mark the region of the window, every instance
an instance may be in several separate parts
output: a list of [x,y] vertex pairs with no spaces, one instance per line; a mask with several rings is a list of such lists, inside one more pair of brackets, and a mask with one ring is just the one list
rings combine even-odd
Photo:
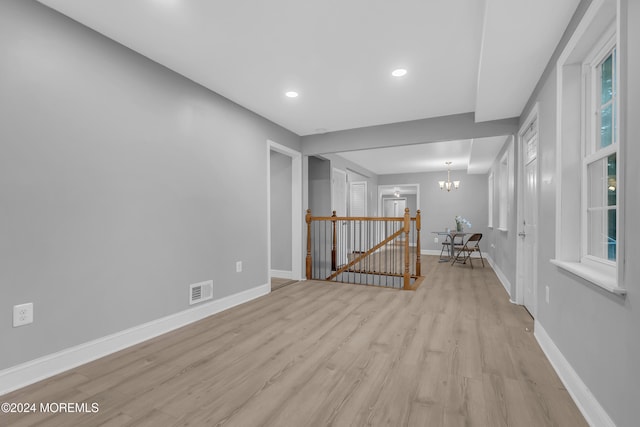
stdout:
[[552,263],[614,294],[625,295],[622,273],[618,266],[624,258],[623,223],[621,204],[624,200],[624,186],[623,178],[624,157],[620,155],[624,142],[620,137],[621,131],[620,98],[625,92],[621,86],[619,61],[622,54],[617,41],[617,4],[615,0],[593,0],[557,61],[557,106],[556,163],[556,257]]
[[502,157],[499,166],[499,219],[498,228],[502,231],[507,231],[508,203],[509,167],[509,150],[507,150]]
[[583,256],[586,261],[606,262],[615,265],[617,258],[617,200],[618,196],[617,185],[618,130],[617,121],[617,88],[615,39],[609,38],[601,49],[584,65],[585,117],[586,128],[585,143],[585,155],[583,161],[583,194],[585,194],[583,209]]
[[493,214],[494,194],[494,176],[492,172],[488,177],[488,227],[493,229]]

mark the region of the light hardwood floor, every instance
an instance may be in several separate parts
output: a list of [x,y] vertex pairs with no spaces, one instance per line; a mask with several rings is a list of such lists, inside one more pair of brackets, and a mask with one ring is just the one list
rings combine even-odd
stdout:
[[1,402],[98,402],[100,412],[91,414],[40,414],[12,415],[0,414],[0,426],[42,426],[212,426],[404,426],[580,426],[587,425],[532,336],[533,321],[522,307],[511,304],[492,270],[437,262],[438,257],[424,257],[427,280],[415,292],[356,285],[303,282],[289,285],[269,295],[91,363],[0,398]]
[[284,287],[297,282],[294,280],[283,278],[272,277],[271,280],[271,289],[272,291],[277,290],[283,287]]

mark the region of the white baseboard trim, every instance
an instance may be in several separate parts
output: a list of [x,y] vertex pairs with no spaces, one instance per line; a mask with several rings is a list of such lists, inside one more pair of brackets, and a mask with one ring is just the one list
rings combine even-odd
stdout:
[[420,251],[421,255],[428,255],[439,256],[440,254],[440,250],[427,250],[423,249]]
[[616,427],[613,421],[586,385],[572,367],[539,322],[536,319],[534,327],[534,335],[543,351],[552,365],[567,390],[590,426],[605,427]]
[[270,284],[265,284],[225,297],[155,320],[106,336],[35,359],[0,371],[0,396],[110,354],[210,316],[262,296],[269,294],[270,290]]
[[486,255],[485,254],[485,258],[496,274],[499,280],[508,294],[510,302],[516,305],[516,303],[511,294],[511,286],[510,282],[506,276],[490,256]]
[[286,279],[293,279],[293,273],[292,271],[278,270],[272,269],[271,272],[271,277],[274,277]]

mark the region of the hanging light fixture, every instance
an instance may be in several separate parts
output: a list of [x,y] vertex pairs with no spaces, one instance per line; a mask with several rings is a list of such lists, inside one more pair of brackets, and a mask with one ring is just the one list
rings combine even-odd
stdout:
[[452,187],[455,189],[458,189],[460,185],[460,181],[453,181],[453,183],[450,179],[450,166],[452,162],[449,161],[444,163],[447,165],[447,180],[445,181],[439,181],[439,185],[441,190],[442,190],[446,189],[448,192],[451,191]]

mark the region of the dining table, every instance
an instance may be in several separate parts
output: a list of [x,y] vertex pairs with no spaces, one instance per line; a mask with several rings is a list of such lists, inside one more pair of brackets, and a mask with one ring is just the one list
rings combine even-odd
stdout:
[[[441,249],[439,262],[446,262],[450,261],[454,253],[453,254],[455,244],[462,245],[464,240],[464,236],[472,233],[463,231],[449,230],[445,230],[443,231],[433,231],[430,233],[437,235],[441,239],[442,249]],[[455,241],[459,238],[458,242]]]

